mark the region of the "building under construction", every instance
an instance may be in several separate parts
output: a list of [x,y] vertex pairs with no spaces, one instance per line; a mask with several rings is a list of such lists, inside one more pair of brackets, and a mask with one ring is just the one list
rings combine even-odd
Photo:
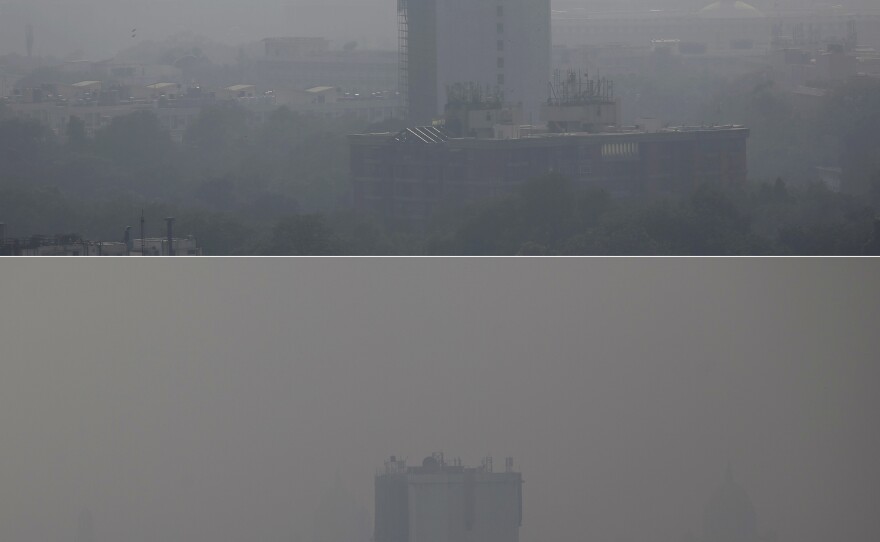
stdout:
[[406,462],[393,456],[385,464],[384,472],[375,477],[375,542],[518,542],[522,516],[522,475],[514,471],[512,458],[506,459],[503,472],[494,472],[492,458],[485,458],[479,467],[464,467],[459,459],[450,464],[445,461],[443,454],[434,454],[423,460],[420,466],[407,466]]
[[472,82],[482,86],[497,89],[508,103],[521,103],[527,121],[537,122],[539,108],[544,99],[551,61],[550,0],[398,0],[400,90],[413,123],[426,125],[441,114],[445,105],[447,87],[460,83]]

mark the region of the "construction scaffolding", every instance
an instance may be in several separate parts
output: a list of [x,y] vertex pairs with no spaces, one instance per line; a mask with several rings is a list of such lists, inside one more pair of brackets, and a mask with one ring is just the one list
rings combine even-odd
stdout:
[[499,87],[492,88],[488,85],[484,86],[474,82],[468,82],[464,83],[455,83],[446,87],[447,102],[447,106],[466,105],[472,110],[485,109],[497,109],[503,106],[503,93]]
[[613,81],[605,78],[589,79],[588,74],[570,70],[566,72],[557,69],[549,86],[548,105],[583,105],[601,102],[612,102],[614,97]]
[[409,117],[408,74],[408,0],[398,0],[398,87],[401,104]]

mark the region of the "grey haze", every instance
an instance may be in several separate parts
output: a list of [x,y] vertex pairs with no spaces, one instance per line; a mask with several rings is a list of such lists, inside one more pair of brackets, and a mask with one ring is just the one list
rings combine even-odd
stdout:
[[434,450],[476,464],[485,454],[513,455],[525,478],[523,542],[563,541],[678,542],[699,531],[702,506],[723,480],[727,464],[756,503],[760,533],[776,534],[778,542],[874,541],[880,539],[880,433],[876,419],[880,306],[876,261],[830,260],[201,260],[92,264],[76,260],[3,261],[0,324],[0,540],[7,542],[67,542],[85,525],[96,542],[229,542],[247,540],[282,542],[320,540],[319,503],[338,485],[372,511],[372,476],[391,453],[417,461]]

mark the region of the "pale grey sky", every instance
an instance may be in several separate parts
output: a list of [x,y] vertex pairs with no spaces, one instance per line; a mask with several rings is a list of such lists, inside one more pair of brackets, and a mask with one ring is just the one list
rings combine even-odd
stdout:
[[[231,45],[279,35],[319,35],[339,41],[358,40],[366,46],[396,48],[396,0],[54,0],[0,0],[0,54],[25,51],[25,24],[33,24],[35,37],[34,52],[39,55],[73,56],[78,59],[95,60],[111,57],[121,49],[147,40],[160,41],[173,34],[188,32]],[[615,3],[604,0],[606,4],[656,8],[685,5],[690,7],[710,4],[712,0],[621,0]],[[827,2],[816,0],[780,0],[781,5],[816,5],[839,4],[856,7],[876,7],[875,0],[838,0]],[[592,0],[556,0],[562,8],[570,4],[590,6]],[[773,0],[753,0],[756,6],[765,7],[773,5]],[[137,38],[132,40],[130,30],[138,28]]]
[[[266,37],[295,35],[322,36],[338,40],[362,40],[369,44],[396,47],[396,0],[252,0],[248,2],[225,0],[0,0],[0,54],[14,51],[25,54],[25,25],[31,23],[34,27],[34,54],[50,54],[62,57],[80,49],[83,58],[94,60],[112,56],[120,49],[148,40],[161,41],[170,35],[187,32],[232,45],[259,40]],[[130,38],[133,27],[138,30],[136,39]]]
[[98,542],[158,542],[311,541],[312,518],[320,498],[338,478],[372,512],[372,475],[390,453],[415,461],[435,450],[476,464],[484,454],[513,455],[526,480],[523,542],[576,540],[681,542],[685,531],[699,532],[703,504],[721,483],[728,463],[757,506],[761,532],[777,531],[779,542],[874,541],[880,539],[880,432],[876,421],[880,307],[877,260],[556,260],[268,259],[111,261],[71,260],[4,260],[0,297],[0,540],[7,542],[66,542],[73,539],[79,513],[92,512]]

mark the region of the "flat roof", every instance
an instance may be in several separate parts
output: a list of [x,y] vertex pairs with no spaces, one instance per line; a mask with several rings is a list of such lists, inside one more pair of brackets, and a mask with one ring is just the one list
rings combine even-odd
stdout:
[[328,86],[315,86],[317,87],[313,87],[306,90],[308,92],[314,93],[318,93],[327,91],[331,90],[335,90],[336,87]]
[[71,86],[78,87],[83,87],[90,86],[99,85],[102,83],[99,81],[80,81],[82,82],[75,83]]
[[261,41],[277,41],[298,42],[321,41],[328,41],[328,39],[323,37],[299,36],[282,36],[280,37],[271,37],[265,38]]
[[225,90],[235,91],[248,89],[249,88],[254,88],[255,86],[256,85],[244,84],[239,84],[237,85],[233,85],[225,88]]
[[[672,127],[653,132],[639,131],[606,132],[594,133],[583,132],[567,133],[549,133],[533,134],[517,138],[506,139],[484,138],[450,138],[446,141],[438,141],[435,143],[444,143],[456,148],[538,146],[554,145],[559,143],[574,144],[579,141],[591,141],[597,143],[629,141],[672,141],[688,139],[697,136],[720,138],[735,136],[748,136],[751,129],[738,125],[729,126],[683,127]],[[371,144],[383,142],[390,143],[400,134],[386,133],[374,134],[350,134],[350,141]]]
[[806,86],[804,85],[799,85],[792,90],[791,89],[791,93],[799,95],[809,96],[816,97],[825,97],[828,93],[827,89]]
[[167,83],[156,83],[148,85],[147,84],[147,88],[154,89],[162,89],[172,87],[177,87],[177,83],[169,83],[165,82]]

